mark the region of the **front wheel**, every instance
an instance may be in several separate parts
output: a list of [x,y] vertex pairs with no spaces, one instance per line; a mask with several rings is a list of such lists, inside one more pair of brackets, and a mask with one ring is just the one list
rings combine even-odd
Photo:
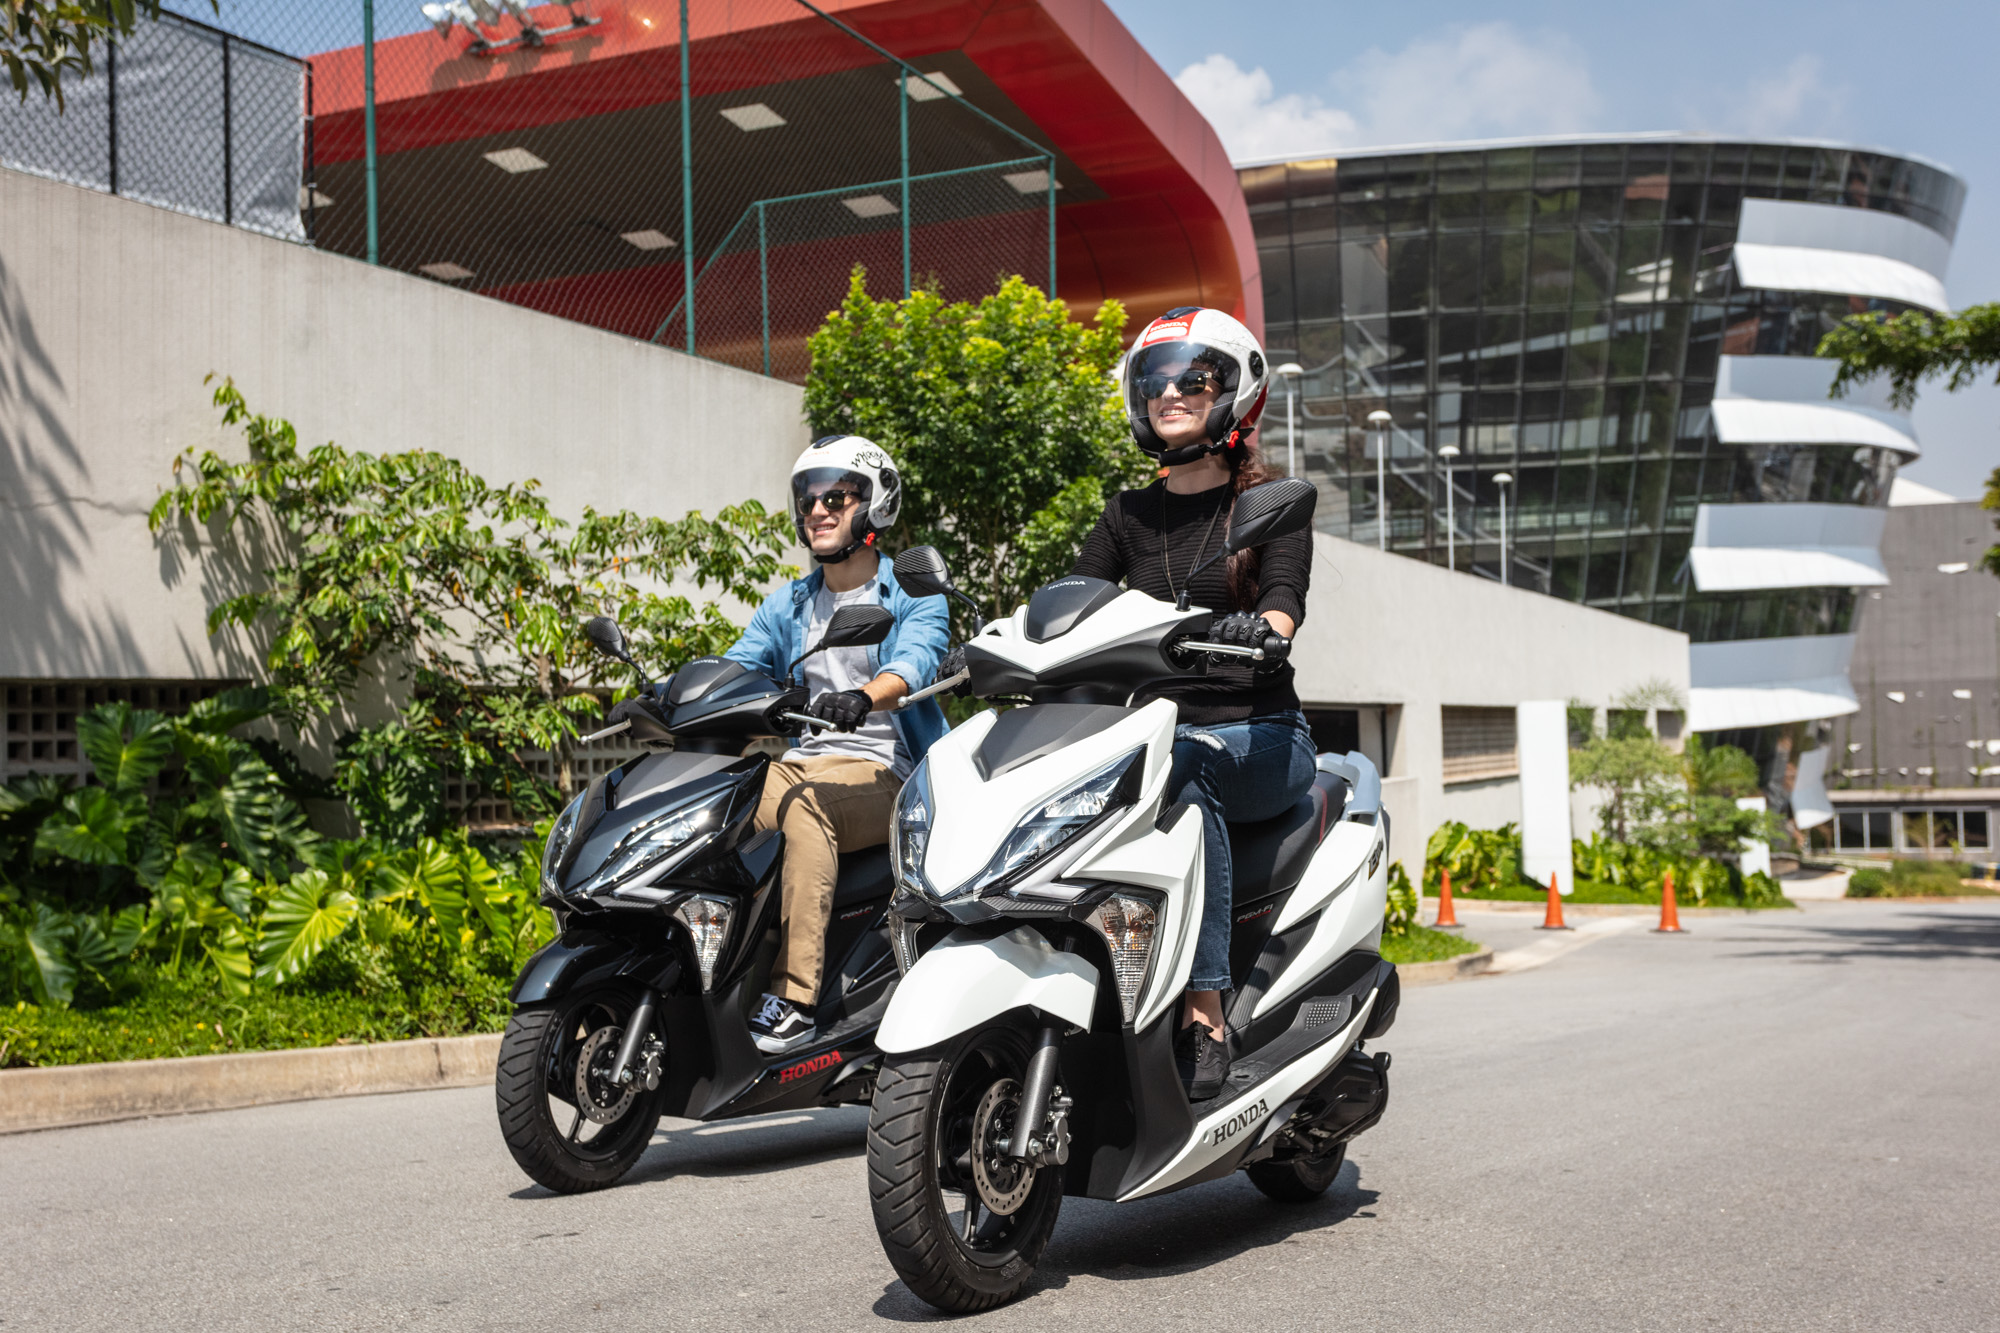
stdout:
[[1062,1197],[1061,1170],[1036,1168],[1004,1154],[1017,1117],[1030,1049],[1025,1033],[996,1026],[960,1036],[936,1054],[886,1058],[873,1100],[868,1138],[869,1184],[874,1215],[883,1247],[899,1276],[921,1300],[948,1312],[969,1314],[1013,1300],[1026,1286],[1055,1226]]
[[634,997],[615,990],[598,990],[515,1012],[503,1036],[496,1075],[496,1102],[503,1135],[515,1162],[536,1182],[558,1193],[582,1193],[610,1186],[634,1165],[649,1144],[662,1112],[662,1096],[641,1077],[619,1086],[608,1079],[625,1025],[636,1004]]

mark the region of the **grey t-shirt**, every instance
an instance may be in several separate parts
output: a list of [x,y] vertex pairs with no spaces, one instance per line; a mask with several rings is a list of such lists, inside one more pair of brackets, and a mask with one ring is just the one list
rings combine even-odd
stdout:
[[[798,750],[804,755],[827,754],[848,755],[868,759],[890,768],[898,779],[907,778],[914,765],[898,759],[896,734],[888,712],[880,710],[869,713],[857,731],[846,733],[813,728],[802,738]],[[821,693],[859,690],[873,678],[867,647],[828,650],[808,658],[801,666],[809,700],[817,699]],[[823,584],[814,601],[808,629],[807,644],[818,642],[834,612],[842,606],[876,604],[878,598],[873,580],[859,588],[837,594]]]

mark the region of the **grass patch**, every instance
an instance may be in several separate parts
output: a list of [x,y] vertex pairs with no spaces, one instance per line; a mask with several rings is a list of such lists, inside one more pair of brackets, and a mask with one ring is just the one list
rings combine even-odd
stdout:
[[1444,960],[1477,952],[1485,946],[1460,935],[1413,924],[1401,935],[1384,934],[1381,941],[1381,956],[1390,963],[1400,965]]
[[[1607,882],[1579,878],[1572,893],[1563,897],[1564,903],[1647,905],[1658,907],[1662,897],[1659,891],[1640,888],[1630,888]],[[1547,888],[1524,882],[1505,888],[1483,888],[1475,892],[1462,892],[1455,887],[1453,897],[1459,900],[1485,900],[1546,902]],[[1795,904],[1788,899],[1768,903],[1746,902],[1732,896],[1713,894],[1704,902],[1697,904],[1683,888],[1677,889],[1676,900],[1682,909],[1702,906],[1752,910],[1794,908]]]
[[205,974],[134,971],[99,1008],[44,1008],[24,1002],[0,1009],[0,1066],[51,1066],[464,1035],[502,1030],[512,1009],[506,997],[512,981],[467,964],[399,991],[259,991],[240,999],[224,994]]
[[1962,881],[1973,874],[1973,867],[1955,862],[1911,860],[1891,861],[1885,868],[1867,868],[1855,871],[1850,880],[1845,896],[1852,898],[1910,897],[2000,896],[1996,890],[1966,885]]

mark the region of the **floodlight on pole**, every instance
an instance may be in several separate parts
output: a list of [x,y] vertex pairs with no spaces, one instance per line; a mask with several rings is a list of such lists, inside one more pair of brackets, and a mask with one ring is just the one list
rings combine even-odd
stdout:
[[1500,489],[1500,580],[1506,587],[1509,582],[1507,517],[1507,488],[1514,480],[1510,473],[1502,472],[1495,475],[1494,482]]
[[1370,413],[1366,421],[1377,432],[1378,530],[1378,549],[1387,550],[1387,543],[1389,514],[1386,487],[1386,459],[1389,447],[1390,431],[1393,424],[1393,416],[1385,410],[1379,409]]
[[1285,381],[1287,390],[1287,476],[1298,476],[1295,436],[1295,405],[1297,377],[1303,374],[1303,367],[1295,362],[1288,362],[1275,368],[1274,374]]
[[1443,460],[1447,490],[1447,518],[1448,570],[1455,572],[1455,501],[1452,463],[1461,453],[1455,445],[1447,444],[1438,449],[1438,457]]

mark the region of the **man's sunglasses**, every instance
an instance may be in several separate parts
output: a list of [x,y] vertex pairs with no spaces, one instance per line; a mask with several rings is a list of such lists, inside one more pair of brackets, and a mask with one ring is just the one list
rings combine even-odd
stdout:
[[1222,387],[1221,378],[1212,370],[1192,365],[1177,377],[1156,373],[1142,376],[1137,385],[1143,398],[1150,400],[1162,397],[1169,385],[1175,386],[1184,398],[1208,392],[1219,392]]
[[809,516],[816,503],[822,505],[829,514],[836,515],[844,511],[850,504],[857,503],[861,498],[858,491],[846,489],[832,489],[823,493],[799,497],[796,510],[801,518]]

